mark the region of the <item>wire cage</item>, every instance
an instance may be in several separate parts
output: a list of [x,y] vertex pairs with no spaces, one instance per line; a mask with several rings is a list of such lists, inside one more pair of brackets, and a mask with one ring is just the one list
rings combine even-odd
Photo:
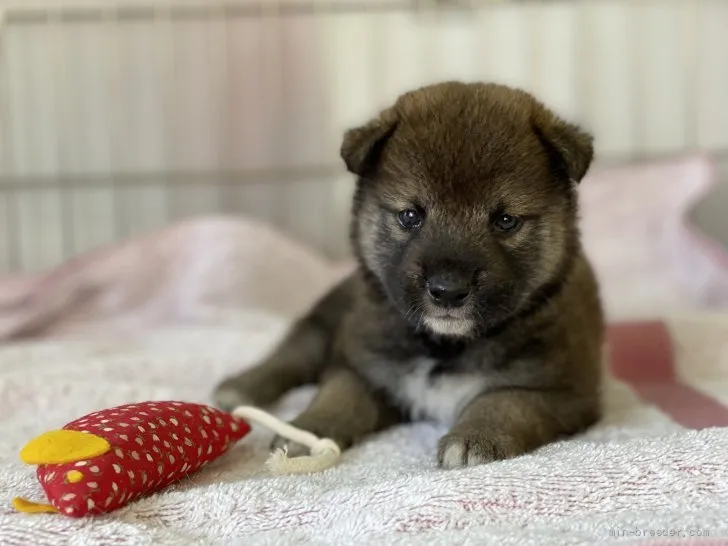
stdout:
[[192,216],[213,213],[244,214],[265,220],[336,258],[347,253],[346,221],[352,184],[337,154],[343,129],[372,115],[403,90],[446,79],[497,81],[525,88],[564,115],[595,132],[598,162],[637,160],[699,148],[721,157],[728,148],[728,3],[717,0],[598,0],[518,2],[477,0],[271,0],[252,1],[118,0],[0,0],[0,273],[47,268],[88,249]]

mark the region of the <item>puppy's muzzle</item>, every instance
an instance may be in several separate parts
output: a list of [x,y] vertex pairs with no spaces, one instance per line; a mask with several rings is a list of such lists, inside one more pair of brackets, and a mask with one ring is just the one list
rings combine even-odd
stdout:
[[427,293],[432,302],[441,307],[451,309],[461,307],[466,301],[471,292],[472,284],[472,279],[468,276],[453,272],[446,272],[433,275],[429,277],[426,282]]

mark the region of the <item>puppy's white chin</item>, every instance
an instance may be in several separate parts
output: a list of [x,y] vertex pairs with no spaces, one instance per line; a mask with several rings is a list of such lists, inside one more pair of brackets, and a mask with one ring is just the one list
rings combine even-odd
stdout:
[[459,337],[466,337],[471,335],[475,327],[475,322],[470,319],[427,317],[423,320],[426,327],[434,333],[442,336]]

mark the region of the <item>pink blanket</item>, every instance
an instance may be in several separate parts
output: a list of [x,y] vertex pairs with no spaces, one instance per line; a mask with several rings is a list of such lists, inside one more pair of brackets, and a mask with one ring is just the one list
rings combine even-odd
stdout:
[[209,326],[228,322],[244,309],[258,309],[286,317],[301,312],[347,270],[329,263],[312,251],[264,225],[238,218],[211,217],[186,221],[143,236],[100,248],[82,255],[48,272],[0,278],[0,340],[103,333],[132,334],[155,327],[194,324]]

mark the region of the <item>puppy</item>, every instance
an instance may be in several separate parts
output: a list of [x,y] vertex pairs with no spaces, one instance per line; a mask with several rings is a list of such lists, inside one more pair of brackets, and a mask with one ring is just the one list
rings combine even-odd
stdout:
[[309,407],[293,423],[316,434],[334,439],[344,449],[389,426],[417,418],[446,423],[450,430],[439,442],[438,463],[448,469],[520,456],[557,439],[580,432],[599,420],[603,313],[595,276],[582,250],[577,223],[577,185],[589,168],[593,157],[592,136],[560,118],[526,92],[495,84],[445,82],[408,92],[372,121],[346,132],[340,152],[347,169],[357,176],[350,235],[359,268],[295,324],[283,342],[259,365],[220,384],[215,393],[217,404],[226,410],[240,404],[268,405],[292,388],[317,381],[320,389]]

